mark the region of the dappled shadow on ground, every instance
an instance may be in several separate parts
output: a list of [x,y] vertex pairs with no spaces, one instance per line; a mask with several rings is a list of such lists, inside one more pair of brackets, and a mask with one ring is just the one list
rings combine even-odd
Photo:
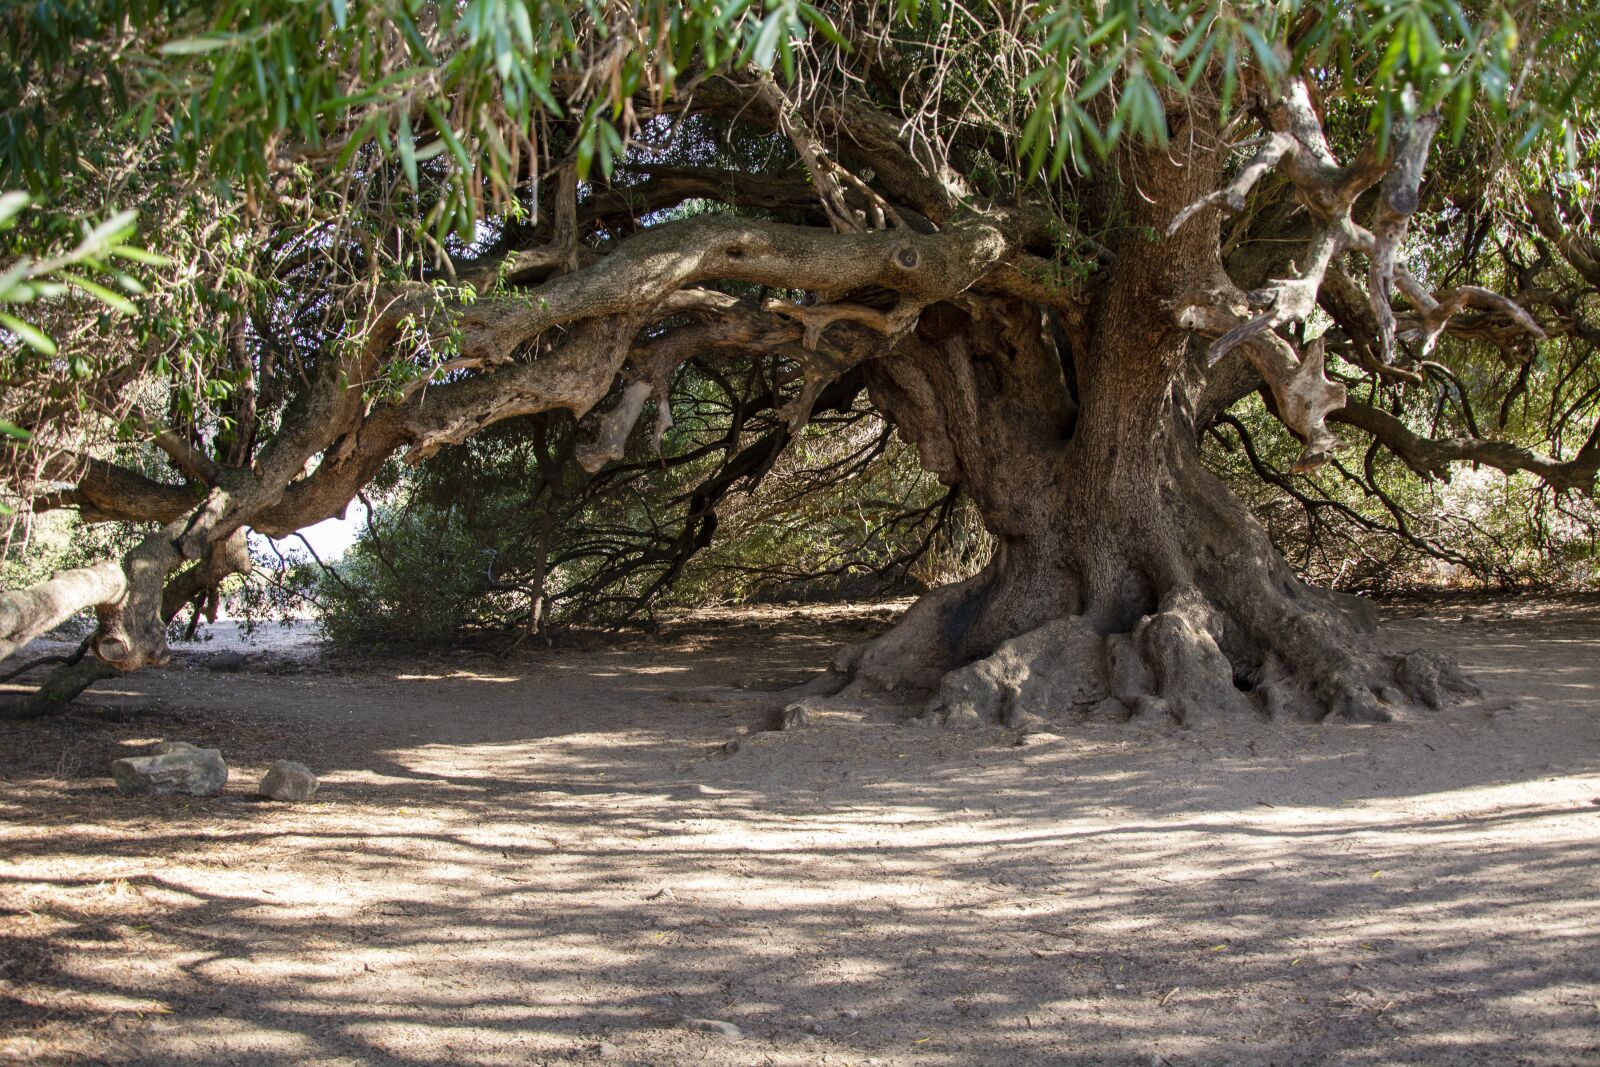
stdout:
[[[534,1062],[705,1063],[1576,1063],[1600,1057],[1600,727],[1593,617],[1583,614],[1552,634],[1513,621],[1404,620],[1392,637],[1401,647],[1453,645],[1491,690],[1481,702],[1381,729],[1263,726],[1171,733],[1063,726],[1060,740],[863,725],[762,735],[763,703],[724,683],[781,676],[839,633],[802,615],[779,626],[529,661],[391,665],[383,672],[307,677],[140,675],[97,699],[125,721],[89,717],[25,726],[0,762],[0,998],[0,1054],[36,1062],[518,1064]],[[221,744],[238,770],[234,793],[211,799],[120,799],[102,776],[105,760],[171,736]],[[325,790],[307,806],[259,804],[242,792],[270,758],[301,758],[326,774]],[[683,1017],[727,1020],[743,1029],[741,1042],[679,1025]],[[720,746],[743,727],[737,753]]]

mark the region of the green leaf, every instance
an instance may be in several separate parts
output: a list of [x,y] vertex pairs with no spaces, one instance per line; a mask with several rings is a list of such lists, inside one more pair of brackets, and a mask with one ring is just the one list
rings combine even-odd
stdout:
[[125,314],[133,314],[136,310],[135,305],[125,298],[104,286],[70,272],[62,272],[61,277],[76,287],[89,293],[107,305]]
[[440,108],[432,100],[424,103],[424,109],[435,128],[462,169],[469,172],[473,169],[471,160],[463,145],[458,139]]
[[589,175],[596,147],[596,128],[591,124],[584,132],[580,138],[577,146],[576,161],[576,169],[579,180],[587,180]]
[[32,348],[44,355],[53,356],[59,351],[53,340],[36,327],[13,316],[0,311],[0,326],[15,334]]
[[128,209],[117,213],[101,222],[90,230],[74,251],[74,257],[84,257],[96,255],[105,250],[108,245],[120,242],[122,238],[133,232],[137,218],[137,211]]
[[178,39],[165,44],[158,50],[162,55],[173,56],[201,54],[218,50],[227,46],[228,42],[219,36],[204,36]]
[[814,30],[836,46],[847,52],[851,50],[849,43],[834,25],[827,15],[809,3],[802,2],[797,6],[801,16]]
[[399,117],[399,128],[397,132],[396,141],[402,169],[409,185],[414,192],[420,189],[416,154],[413,134],[408,113],[402,110]]
[[771,70],[773,60],[776,54],[784,21],[781,10],[772,13],[762,22],[760,30],[753,42],[749,53],[751,65],[762,70]]
[[0,227],[4,227],[9,222],[31,203],[31,199],[27,193],[12,191],[0,195]]
[[168,56],[178,56],[204,54],[234,47],[267,38],[277,27],[271,23],[266,23],[244,32],[219,32],[194,36],[170,41],[160,47],[159,53]]

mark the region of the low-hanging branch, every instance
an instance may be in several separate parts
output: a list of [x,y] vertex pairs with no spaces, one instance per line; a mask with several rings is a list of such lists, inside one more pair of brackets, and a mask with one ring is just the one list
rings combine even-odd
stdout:
[[[479,105],[507,73],[480,61],[447,10],[418,32],[441,62],[424,79],[408,69],[365,70],[395,96],[376,104],[348,71],[294,128],[263,129],[273,109],[201,93],[194,129],[253,131],[261,158],[237,175],[206,174],[187,195],[215,218],[166,204],[193,268],[185,293],[210,292],[203,316],[173,296],[129,356],[75,393],[55,367],[27,399],[0,411],[33,439],[20,487],[35,509],[75,508],[88,521],[139,521],[155,526],[122,558],[0,595],[0,653],[80,610],[98,611],[97,659],[123,671],[165,661],[165,622],[184,606],[215,607],[215,588],[244,566],[246,530],[282,537],[339,513],[398,456],[413,467],[439,463],[519,426],[562,436],[535,444],[528,569],[492,573],[526,597],[530,633],[555,595],[639,608],[685,571],[739,490],[788,469],[781,464],[795,440],[847,429],[866,403],[913,448],[923,471],[968,501],[994,543],[988,564],[966,580],[928,594],[890,635],[840,655],[824,686],[847,698],[899,689],[926,697],[926,715],[1025,722],[1030,710],[1065,705],[1112,718],[1196,722],[1208,714],[1380,720],[1470,688],[1445,663],[1394,655],[1365,640],[1369,611],[1344,599],[1304,588],[1238,500],[1200,462],[1198,437],[1264,384],[1268,412],[1301,439],[1295,470],[1350,470],[1330,423],[1360,430],[1370,467],[1392,453],[1417,475],[1439,477],[1457,462],[1527,473],[1558,493],[1592,493],[1600,456],[1589,366],[1593,207],[1569,189],[1532,189],[1524,204],[1466,203],[1504,154],[1436,149],[1443,121],[1471,122],[1431,80],[1510,61],[1517,45],[1478,23],[1434,27],[1453,44],[1399,74],[1323,50],[1366,5],[1311,6],[1288,21],[1245,13],[1193,24],[1194,12],[1150,11],[1124,26],[1093,5],[1043,12],[1027,26],[957,4],[909,21],[900,4],[841,9],[829,33],[760,4],[708,23],[699,7],[656,23],[616,6],[585,12],[562,43],[504,57],[541,95],[534,122]],[[1510,396],[1474,406],[1464,394],[1487,377],[1453,365],[1469,345],[1494,346],[1493,373],[1549,409],[1549,442],[1485,439],[1486,412],[1513,424]],[[121,146],[116,179],[135,192],[160,187],[155,175],[197,176],[226,159],[189,143]],[[1541,69],[1573,71],[1575,37],[1546,19]],[[353,72],[376,59],[337,33],[301,62],[342,55]],[[1564,108],[1579,90],[1529,86],[1530,97]],[[604,509],[606,488],[633,493],[631,508]],[[854,460],[796,478],[850,478]],[[652,471],[685,479],[654,500]],[[210,360],[170,370],[188,343]],[[1241,120],[1224,104],[1239,86],[1247,97]],[[213,177],[240,195],[208,199]],[[932,505],[901,508],[913,526]],[[112,426],[140,438],[114,448]],[[1314,336],[1319,309],[1337,328]]]

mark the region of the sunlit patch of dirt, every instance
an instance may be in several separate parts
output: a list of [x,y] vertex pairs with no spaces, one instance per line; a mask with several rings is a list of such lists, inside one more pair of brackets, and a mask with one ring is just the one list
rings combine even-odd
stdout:
[[[0,757],[0,1061],[35,1064],[520,1064],[595,1060],[633,1064],[1051,1064],[1576,1063],[1600,1060],[1600,609],[1592,599],[1409,602],[1391,606],[1390,644],[1452,651],[1486,688],[1485,697],[1415,721],[1378,727],[1246,725],[1172,732],[1097,725],[1026,737],[994,727],[960,733],[862,722],[768,733],[774,689],[803,680],[840,644],[880,633],[905,605],[770,606],[665,615],[653,634],[588,638],[573,648],[431,655],[354,664],[305,651],[227,672],[206,669],[204,647],[172,669],[119,678],[58,719],[9,726]],[[177,738],[222,748],[234,774],[220,798],[121,798],[106,775],[110,760]],[[255,781],[279,757],[307,762],[324,780],[312,803],[280,806],[253,798]],[[740,1040],[685,1019],[733,1023]]]

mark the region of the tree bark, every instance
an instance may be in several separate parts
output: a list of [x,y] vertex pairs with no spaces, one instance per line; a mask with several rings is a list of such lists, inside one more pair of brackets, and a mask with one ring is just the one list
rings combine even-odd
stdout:
[[[1029,305],[989,303],[982,318],[945,303],[925,313],[915,334],[870,369],[874,401],[917,447],[927,468],[971,494],[999,545],[991,562],[975,578],[927,594],[888,635],[843,651],[812,695],[928,697],[923,716],[927,722],[1038,725],[1040,717],[1193,724],[1225,715],[1301,720],[1385,721],[1417,703],[1433,707],[1475,688],[1447,663],[1429,654],[1387,654],[1371,638],[1377,615],[1371,603],[1305,585],[1295,577],[1246,507],[1200,463],[1183,376],[1155,372],[1185,360],[1185,338],[1143,336],[1141,351],[1067,352],[1053,340],[1049,322]],[[1072,382],[1084,368],[1098,368],[1094,386],[1078,392]]]
[[89,567],[61,571],[37,586],[12,592],[0,598],[0,660],[8,657],[34,638],[67,620],[86,605],[117,601],[126,593],[127,578],[119,561],[105,561]]
[[68,664],[55,672],[34,692],[0,705],[0,719],[21,720],[44,717],[59,713],[94,682],[115,676],[119,671],[89,655],[75,662]]

